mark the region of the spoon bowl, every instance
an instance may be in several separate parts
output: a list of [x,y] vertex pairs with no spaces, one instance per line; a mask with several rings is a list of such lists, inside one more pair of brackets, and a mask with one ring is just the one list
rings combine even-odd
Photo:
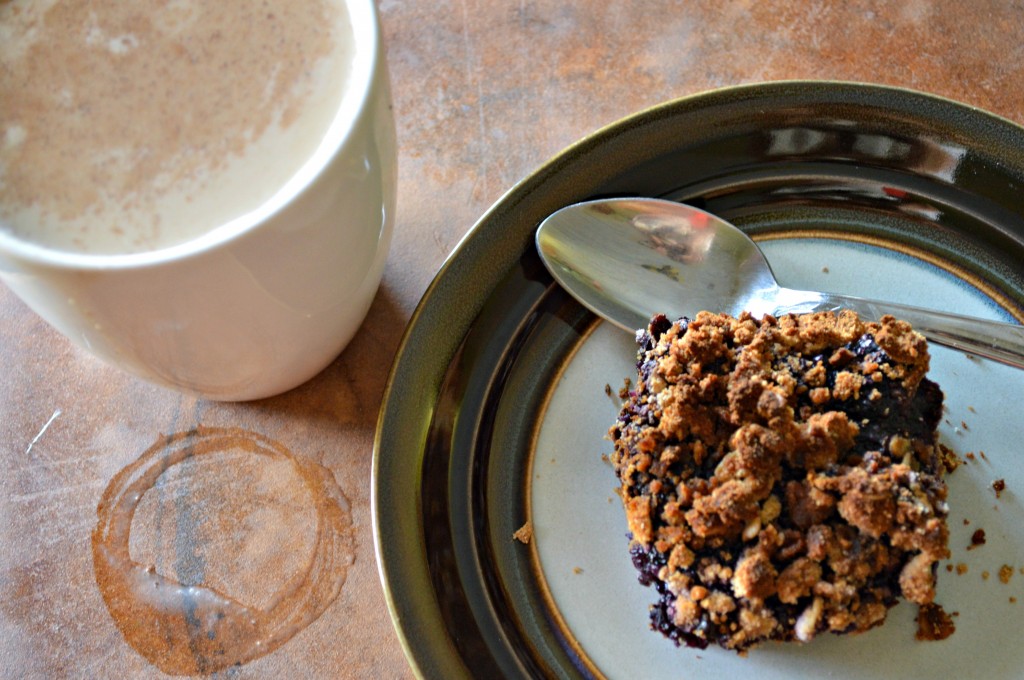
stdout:
[[1024,369],[1024,327],[916,307],[828,293],[796,290],[780,287],[758,245],[739,228],[705,211],[672,201],[643,198],[622,198],[591,201],[568,206],[545,218],[535,234],[539,254],[554,278],[585,307],[612,323],[631,332],[647,325],[651,316],[660,312],[671,318],[692,317],[704,309],[736,316],[745,310],[756,316],[851,309],[867,320],[877,320],[888,313],[906,320],[930,341]]

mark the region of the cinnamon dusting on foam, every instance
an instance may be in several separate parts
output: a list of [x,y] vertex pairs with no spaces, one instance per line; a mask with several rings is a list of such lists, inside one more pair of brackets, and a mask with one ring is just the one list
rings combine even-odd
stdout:
[[132,252],[182,243],[264,204],[313,154],[336,113],[350,66],[351,30],[342,2],[318,0],[300,2],[242,0],[100,3],[48,1],[0,3],[0,226],[19,237],[56,248],[92,252]]

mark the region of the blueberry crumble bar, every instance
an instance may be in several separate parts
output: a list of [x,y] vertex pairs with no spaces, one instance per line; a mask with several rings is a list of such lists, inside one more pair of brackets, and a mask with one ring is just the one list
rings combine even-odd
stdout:
[[887,316],[876,324],[845,311],[755,319],[700,312],[693,320],[656,316],[638,335],[638,378],[609,434],[615,445],[611,457],[630,531],[630,551],[642,584],[656,586],[657,599],[650,612],[651,626],[677,643],[703,648],[712,643],[740,652],[767,640],[807,642],[820,633],[856,633],[880,625],[899,598],[930,607],[934,600],[937,562],[949,556],[945,475],[948,453],[935,439],[944,395],[926,375],[930,363],[926,340],[906,323]]

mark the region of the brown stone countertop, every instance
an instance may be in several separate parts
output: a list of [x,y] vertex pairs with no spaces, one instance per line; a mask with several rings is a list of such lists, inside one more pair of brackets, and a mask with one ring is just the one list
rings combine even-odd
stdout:
[[[179,627],[204,610],[178,612],[155,596],[140,620],[118,619],[106,608],[101,590],[112,598],[203,580],[195,601],[214,600],[220,592],[268,612],[306,595],[291,581],[321,544],[323,521],[310,499],[319,492],[317,471],[330,470],[340,492],[331,520],[341,529],[328,549],[335,575],[345,576],[340,591],[321,594],[322,613],[280,625],[271,653],[244,652],[241,664],[215,674],[235,678],[408,677],[411,672],[386,610],[373,550],[369,487],[373,435],[386,377],[406,322],[437,269],[467,230],[508,188],[567,145],[617,119],[662,101],[722,86],[780,79],[852,80],[898,85],[943,95],[1023,123],[1024,6],[1000,0],[927,0],[826,2],[822,0],[461,0],[380,0],[399,134],[399,194],[395,236],[384,280],[364,326],[344,354],[313,381],[278,398],[230,405],[197,400],[129,378],[81,352],[39,320],[10,291],[0,286],[0,587],[0,678],[116,677],[153,678],[215,670],[196,666],[187,646],[174,646]],[[153,474],[142,454],[219,438],[231,446]],[[131,514],[132,494],[100,507],[107,486],[135,472],[145,492]],[[119,538],[157,570],[132,574],[117,571]],[[96,549],[111,569],[94,569],[94,530],[105,520]],[[166,646],[158,666],[138,646]],[[190,442],[172,436],[204,427]]]

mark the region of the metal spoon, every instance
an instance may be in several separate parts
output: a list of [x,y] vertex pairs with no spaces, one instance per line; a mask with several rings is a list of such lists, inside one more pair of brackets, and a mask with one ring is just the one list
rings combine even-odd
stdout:
[[535,235],[539,254],[554,278],[582,304],[606,320],[631,332],[646,325],[653,314],[662,313],[674,319],[707,310],[737,315],[745,309],[756,316],[848,309],[871,321],[889,313],[907,321],[930,341],[1024,369],[1024,326],[995,322],[910,306],[827,293],[794,290],[780,287],[760,249],[743,231],[710,213],[672,201],[639,198],[597,200],[565,207],[546,218]]

